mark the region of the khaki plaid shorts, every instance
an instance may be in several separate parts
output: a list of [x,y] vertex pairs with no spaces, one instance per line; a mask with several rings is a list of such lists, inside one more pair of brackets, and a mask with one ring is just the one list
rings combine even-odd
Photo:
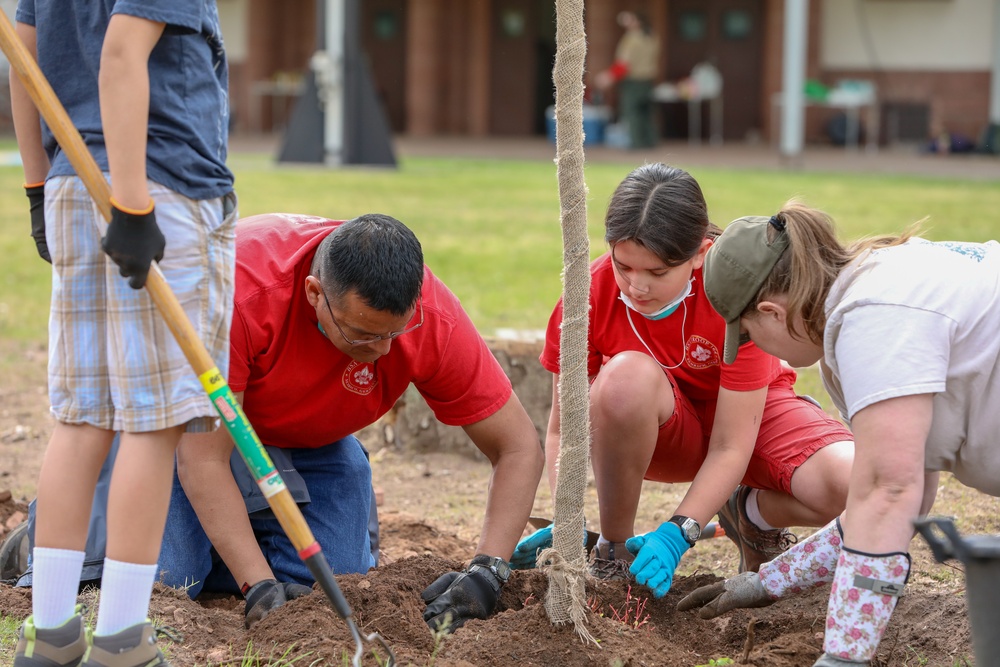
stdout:
[[[132,290],[99,245],[107,225],[79,177],[50,178],[45,185],[46,236],[53,262],[49,333],[48,383],[52,415],[61,423],[86,423],[102,428],[128,432],[149,432],[184,424],[192,431],[212,430],[216,414],[192,368],[145,290]],[[230,330],[234,292],[236,194],[210,200],[194,201],[151,181],[149,185],[158,224],[166,239],[165,255],[159,267],[209,353],[224,376],[228,370]]]

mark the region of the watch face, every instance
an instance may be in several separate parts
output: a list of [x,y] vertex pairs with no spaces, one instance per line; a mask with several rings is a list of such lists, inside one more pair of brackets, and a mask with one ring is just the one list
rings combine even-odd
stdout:
[[696,541],[700,535],[700,528],[697,522],[692,519],[685,523],[686,528],[685,528],[687,539],[691,542]]

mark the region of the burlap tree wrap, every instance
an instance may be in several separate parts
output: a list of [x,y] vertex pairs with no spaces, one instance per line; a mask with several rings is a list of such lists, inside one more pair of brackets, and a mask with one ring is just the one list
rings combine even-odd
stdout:
[[560,448],[554,506],[553,546],[539,554],[538,563],[548,573],[549,585],[544,606],[553,624],[572,622],[577,633],[585,640],[594,641],[586,627],[586,564],[583,543],[584,518],[583,505],[589,462],[590,433],[587,352],[590,279],[586,205],[587,190],[584,179],[583,124],[583,77],[586,48],[583,0],[557,0],[557,50],[553,76],[556,93],[556,158],[564,249],[563,292],[563,319],[561,331],[560,382],[558,387],[560,408]]

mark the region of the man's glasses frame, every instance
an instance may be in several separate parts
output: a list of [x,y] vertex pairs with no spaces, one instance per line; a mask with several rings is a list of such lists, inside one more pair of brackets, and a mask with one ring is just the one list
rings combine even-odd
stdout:
[[373,344],[385,340],[392,340],[400,336],[413,331],[421,327],[424,322],[424,313],[421,296],[418,300],[418,306],[420,313],[420,321],[416,324],[399,331],[390,333],[384,336],[374,336],[368,339],[352,339],[348,337],[337,320],[330,305],[325,290],[321,288],[328,311],[335,326],[345,341],[350,345],[355,347]]

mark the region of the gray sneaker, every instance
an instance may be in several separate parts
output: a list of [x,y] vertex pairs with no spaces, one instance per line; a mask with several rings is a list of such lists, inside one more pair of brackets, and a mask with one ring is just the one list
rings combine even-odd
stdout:
[[605,580],[634,580],[629,569],[636,556],[628,551],[624,542],[611,542],[599,541],[590,553],[589,566],[590,572],[595,578]]
[[74,615],[58,628],[35,628],[33,615],[28,617],[20,629],[14,658],[13,667],[79,667],[88,647],[88,632],[82,615],[87,611],[83,605],[77,605]]
[[179,642],[181,638],[169,628],[155,627],[148,620],[144,623],[138,624],[114,634],[103,636],[92,635],[92,645],[81,667],[169,667],[169,664],[156,645],[156,641],[159,636],[165,636],[172,641]]

